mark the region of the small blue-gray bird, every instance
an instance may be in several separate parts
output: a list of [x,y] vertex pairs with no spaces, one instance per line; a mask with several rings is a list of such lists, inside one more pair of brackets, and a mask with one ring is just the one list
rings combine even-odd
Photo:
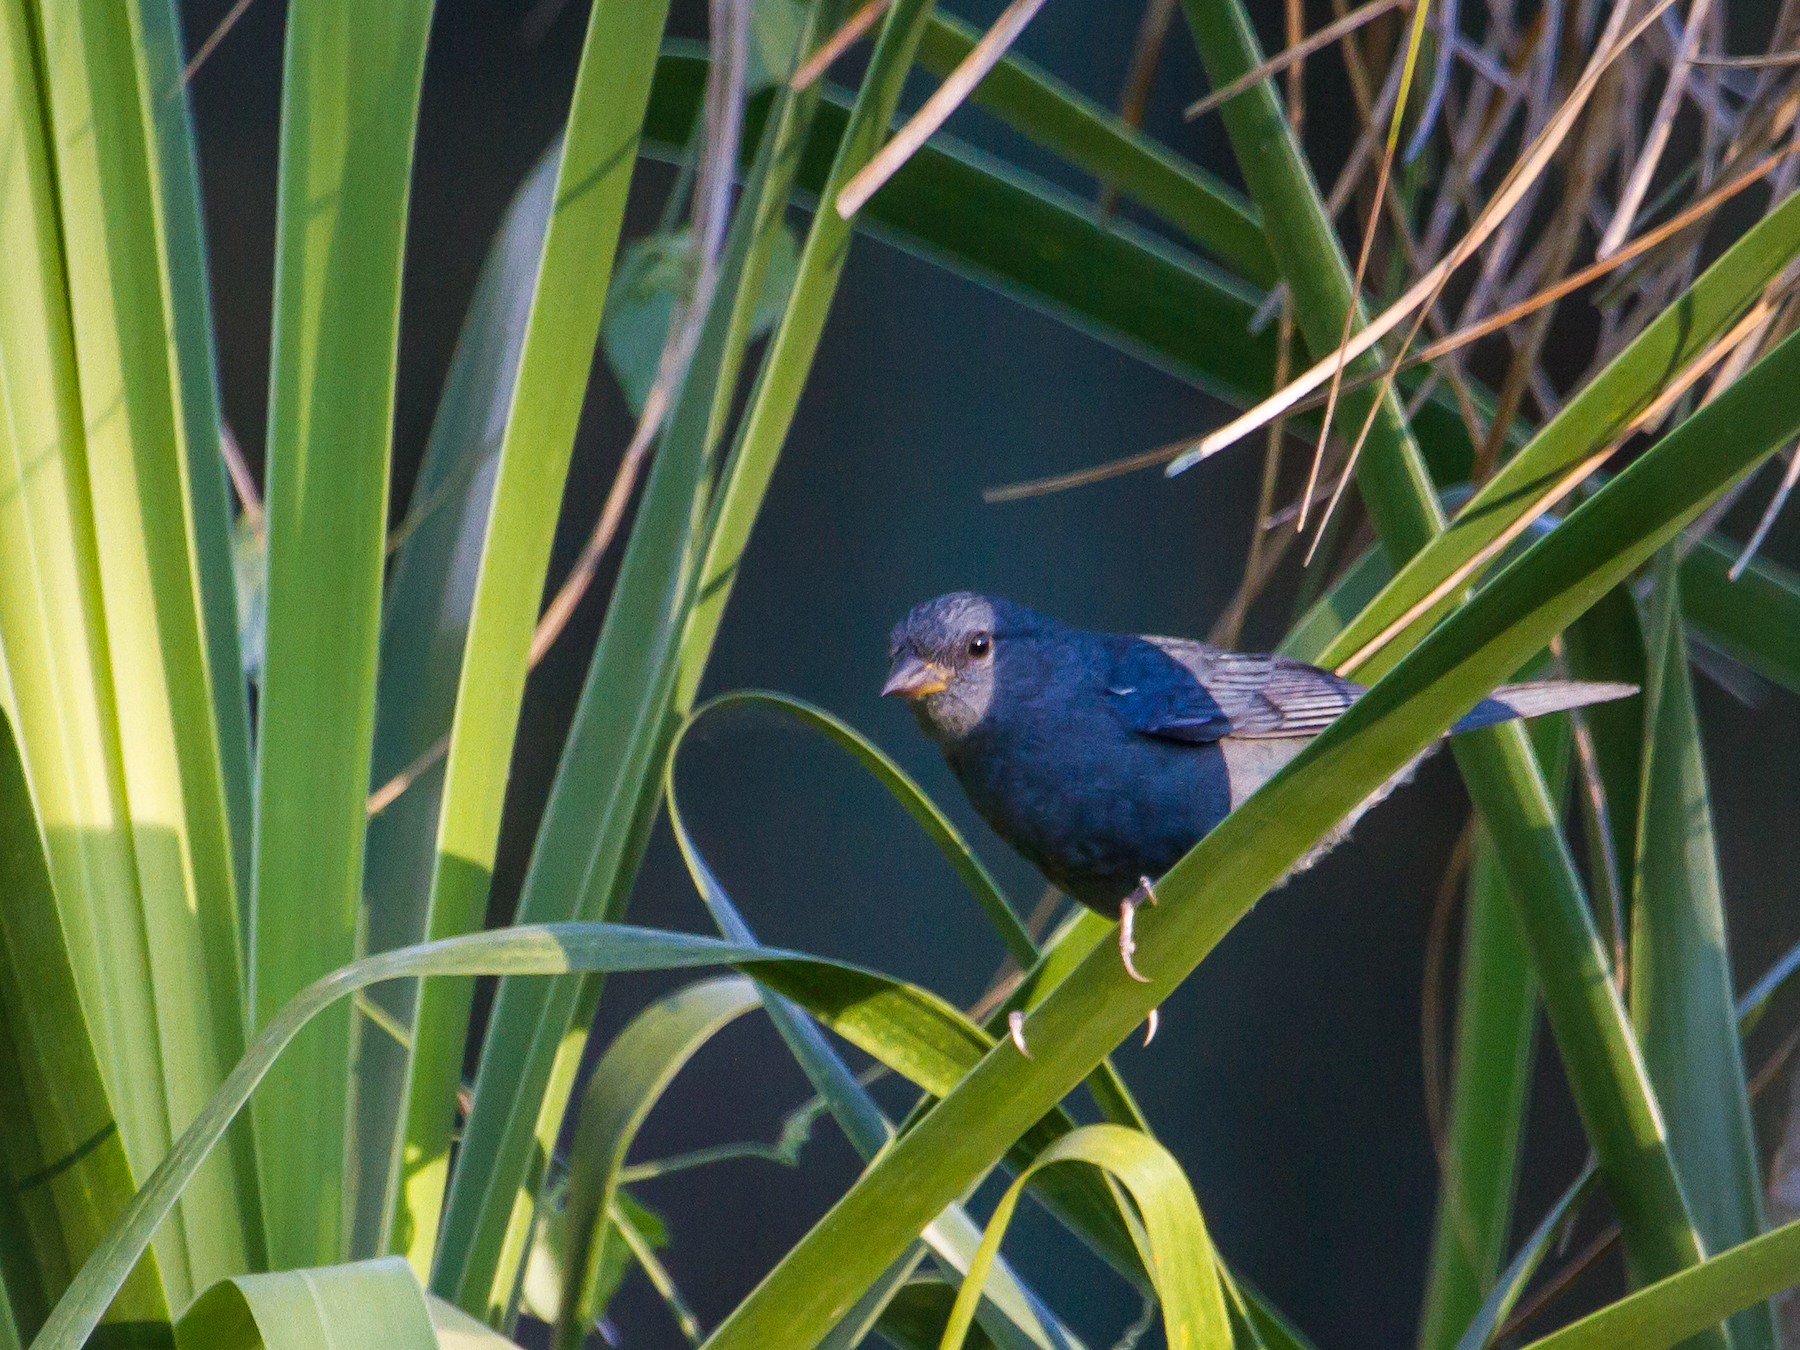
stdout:
[[[1156,898],[1150,884],[1355,701],[1365,689],[1324,670],[1281,656],[1241,654],[1182,639],[1084,631],[1000,598],[959,591],[918,605],[892,630],[889,676],[881,693],[906,698],[983,819],[1055,886],[1095,911],[1120,918],[1120,954],[1134,978],[1132,916],[1137,904]],[[1503,686],[1452,727],[1451,734],[1629,696],[1632,685],[1551,680]],[[1360,816],[1411,775],[1417,760],[1350,813],[1299,865],[1306,867],[1345,837]]]

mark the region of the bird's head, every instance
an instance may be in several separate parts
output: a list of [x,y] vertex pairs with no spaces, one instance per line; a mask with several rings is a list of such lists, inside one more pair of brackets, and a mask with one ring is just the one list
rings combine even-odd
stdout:
[[993,705],[999,669],[1011,645],[1037,631],[1044,621],[1027,609],[1002,599],[968,592],[953,592],[915,606],[893,630],[889,650],[891,669],[881,694],[908,699],[926,732],[943,744],[965,740],[986,717]]

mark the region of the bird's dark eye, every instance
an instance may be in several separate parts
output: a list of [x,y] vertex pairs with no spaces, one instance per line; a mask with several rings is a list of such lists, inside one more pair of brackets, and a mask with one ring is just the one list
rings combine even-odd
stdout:
[[992,644],[991,635],[984,633],[978,633],[969,639],[966,649],[970,656],[978,658],[986,657],[990,653]]

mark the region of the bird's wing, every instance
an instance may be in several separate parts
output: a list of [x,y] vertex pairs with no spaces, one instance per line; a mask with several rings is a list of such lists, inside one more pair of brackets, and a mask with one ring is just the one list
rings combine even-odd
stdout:
[[1315,735],[1348,708],[1365,689],[1320,669],[1285,657],[1234,653],[1176,639],[1150,638],[1129,642],[1114,662],[1106,693],[1109,701],[1132,728],[1148,736],[1197,743],[1215,741],[1227,736],[1254,739],[1294,738]]

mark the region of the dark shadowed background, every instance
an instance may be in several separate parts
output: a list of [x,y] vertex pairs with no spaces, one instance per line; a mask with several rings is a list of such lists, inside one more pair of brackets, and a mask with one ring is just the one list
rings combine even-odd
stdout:
[[[1236,584],[1254,509],[1258,452],[1249,445],[1171,483],[1154,472],[1048,498],[984,507],[981,487],[1100,461],[1209,427],[1222,409],[1196,390],[1018,303],[867,238],[854,248],[819,357],[719,642],[709,687],[770,686],[818,702],[876,737],[951,811],[1024,909],[1042,885],[976,821],[904,709],[879,701],[887,628],[913,602],[950,588],[990,589],[1088,626],[1203,635]],[[1236,1265],[1325,1347],[1392,1347],[1412,1338],[1436,1190],[1421,1078],[1420,988],[1428,920],[1448,853],[1468,807],[1454,769],[1439,760],[1321,867],[1262,903],[1167,1006],[1158,1042],[1117,1056],[1161,1136],[1188,1168],[1217,1240]],[[781,725],[733,722],[691,748],[681,780],[698,839],[762,938],[881,967],[967,1004],[987,986],[1002,950],[946,866],[886,795],[834,751]],[[563,118],[588,6],[574,0],[528,45],[525,0],[440,0],[427,71],[412,204],[396,427],[394,512],[402,513],[478,266],[510,194]],[[255,462],[264,439],[283,4],[259,0],[194,79],[227,417]],[[1800,839],[1785,808],[1800,792],[1800,719],[1785,695],[1752,709],[1701,683],[1740,986],[1793,939]],[[641,1188],[674,1230],[667,1264],[704,1324],[711,1327],[849,1182],[855,1156],[823,1123],[796,1173],[762,1162],[729,1163]],[[767,1025],[749,1018],[700,1054],[650,1121],[637,1157],[776,1132],[808,1089]],[[508,917],[602,610],[609,570],[530,684],[491,916]],[[1116,100],[1142,7],[1100,0],[1052,0],[1019,48],[1095,98]],[[1053,1294],[1078,1331],[1104,1347],[1138,1314],[1137,1300],[1072,1241],[1027,1210],[1008,1251]],[[596,363],[551,577],[559,579],[590,528],[631,425],[623,397],[603,362]],[[1527,1228],[1578,1168],[1585,1153],[1546,1037],[1518,1215]],[[1227,177],[1230,160],[1216,122],[1185,126],[1178,109],[1205,88],[1178,19],[1149,105],[1148,130]],[[705,931],[709,925],[664,832],[652,847],[630,912],[633,921]],[[612,1309],[626,1346],[683,1344],[658,1298],[634,1277]],[[1350,116],[1326,60],[1313,63],[1310,149],[1334,166]],[[1057,167],[979,112],[960,113],[954,133],[1041,173]],[[637,976],[609,986],[595,1050],[662,982]],[[1288,622],[1292,575],[1253,612],[1244,644],[1270,646]],[[652,229],[673,172],[643,165],[627,235]],[[229,8],[229,0],[186,0],[190,50]],[[950,7],[974,23],[992,19],[999,0],[965,0]],[[701,33],[700,6],[677,3],[677,32]],[[1281,5],[1262,0],[1251,7],[1271,26]],[[1792,559],[1793,529],[1769,551]]]

